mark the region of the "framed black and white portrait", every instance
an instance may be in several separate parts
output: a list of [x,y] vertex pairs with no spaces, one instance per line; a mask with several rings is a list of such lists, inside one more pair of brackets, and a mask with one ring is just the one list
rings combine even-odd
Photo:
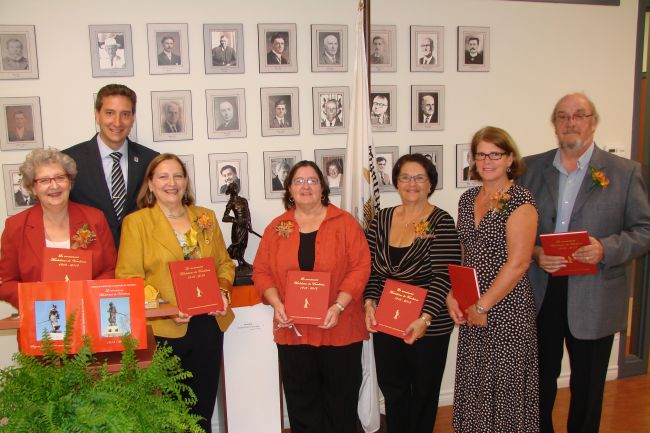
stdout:
[[191,140],[193,136],[192,119],[191,94],[191,90],[181,90],[177,91],[152,91],[152,107],[153,141],[161,141]]
[[321,170],[330,189],[330,195],[340,195],[343,187],[346,148],[335,148],[333,149],[315,149],[315,161],[317,165]]
[[217,153],[208,155],[209,159],[211,202],[228,202],[229,196],[226,192],[229,185],[234,182],[238,185],[240,190],[239,195],[250,200],[249,191],[248,158],[246,152],[235,152],[233,153]]
[[41,114],[40,97],[22,97],[20,98],[0,98],[0,150],[4,151],[17,150],[29,150],[39,148],[43,148],[43,140]]
[[471,152],[471,146],[470,142],[465,144],[456,144],[456,188],[466,188],[481,185],[480,181],[471,179],[471,167],[473,163]]
[[90,25],[89,30],[90,48],[92,71],[92,77],[130,76],[134,75],[133,53],[132,42],[131,26],[127,24],[125,25]]
[[411,72],[444,72],[444,27],[440,26],[411,26],[410,30],[411,64]]
[[433,86],[413,85],[411,95],[412,102],[411,111],[411,130],[416,131],[444,130],[444,86],[440,85]]
[[396,131],[397,119],[397,114],[394,108],[394,101],[396,101],[397,90],[397,86],[372,85],[369,97],[370,109],[370,119],[373,132]]
[[313,24],[311,27],[312,49],[312,72],[348,72],[348,25],[323,25]]
[[204,48],[205,74],[214,74],[245,73],[244,59],[244,43],[243,24],[204,24]]
[[262,136],[300,135],[299,120],[299,104],[298,99],[299,92],[298,87],[260,88],[260,94],[261,98]]
[[435,190],[443,190],[443,166],[443,145],[411,145],[409,153],[412,154],[419,153],[423,155],[433,163],[436,169],[438,175],[438,179],[437,184]]
[[7,214],[9,216],[14,215],[34,205],[37,201],[30,193],[29,189],[22,184],[22,176],[20,173],[19,169],[22,164],[3,164],[3,175]]
[[490,70],[490,27],[480,27],[458,26],[458,71],[473,71],[486,72]]
[[264,172],[265,198],[282,198],[285,191],[284,184],[289,172],[293,166],[302,159],[300,150],[289,150],[285,151],[263,151],[264,163]]
[[339,133],[344,134],[348,133],[349,121],[349,87],[313,87],[313,126],[314,134],[335,134]]
[[[93,92],[92,97],[92,118],[94,129],[96,133],[100,131],[99,125],[97,125],[95,114],[96,114],[95,106],[97,95],[97,93]],[[137,129],[137,116],[134,116],[133,124],[129,133],[128,137],[131,141],[138,142]]]
[[161,74],[186,74],[190,73],[189,60],[188,24],[184,23],[171,23],[169,24],[147,24],[150,74],[154,75]]
[[397,72],[397,53],[396,30],[396,26],[392,25],[371,25],[370,50],[370,56],[371,72]]
[[31,25],[0,25],[0,79],[36,79],[39,77],[37,53],[36,48],[35,26]]
[[195,179],[194,158],[194,154],[189,154],[185,155],[177,155],[179,159],[183,162],[187,170],[189,183],[193,192],[196,198],[197,193]]
[[395,191],[392,180],[392,174],[393,166],[399,158],[399,146],[375,146],[375,153],[376,171],[378,178],[379,187],[380,191]]
[[259,69],[261,73],[288,72],[298,72],[297,51],[297,46],[296,23],[291,24],[258,24]]
[[239,89],[232,89],[206,90],[206,105],[208,124],[208,138],[225,138],[246,137],[247,130],[246,121],[245,89],[241,88]]

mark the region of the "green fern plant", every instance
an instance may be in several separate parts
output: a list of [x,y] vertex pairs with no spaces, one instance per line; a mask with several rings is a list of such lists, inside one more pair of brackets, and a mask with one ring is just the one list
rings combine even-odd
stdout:
[[54,349],[49,335],[45,332],[43,336],[43,357],[37,357],[18,353],[13,355],[18,367],[10,367],[0,370],[0,432],[23,433],[118,433],[183,432],[200,433],[205,431],[198,424],[200,417],[191,413],[191,408],[197,401],[191,389],[183,382],[192,375],[180,368],[180,361],[169,346],[157,346],[151,364],[145,368],[138,368],[135,354],[136,340],[129,336],[121,338],[125,348],[122,354],[122,366],[118,373],[109,374],[106,363],[100,366],[92,352],[90,339],[85,337],[80,351],[73,356],[69,355],[69,340],[74,324],[74,314],[66,324],[63,353],[59,354]]

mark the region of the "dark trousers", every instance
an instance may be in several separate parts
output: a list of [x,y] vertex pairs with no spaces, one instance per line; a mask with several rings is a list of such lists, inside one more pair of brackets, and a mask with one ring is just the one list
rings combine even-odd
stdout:
[[197,397],[197,402],[192,411],[203,418],[199,425],[208,433],[212,433],[211,421],[216,400],[219,383],[222,355],[223,335],[214,317],[207,315],[193,316],[189,323],[186,335],[180,338],[172,338],[156,337],[156,341],[160,343],[166,342],[173,348],[173,354],[180,358],[182,368],[192,373],[193,377],[186,381]]
[[598,433],[602,408],[603,394],[608,364],[613,342],[613,335],[594,340],[583,340],[575,338],[570,332],[567,315],[567,303],[568,277],[550,277],[543,303],[538,318],[538,334],[540,381],[540,433],[553,433],[552,415],[557,389],[557,379],[560,375],[564,344],[566,344],[571,366],[570,386],[571,396],[567,426],[568,433]]
[[435,422],[438,408],[439,395],[448,349],[450,334],[422,338],[410,346],[401,339],[382,333],[376,333],[373,337],[375,360],[379,385],[385,399],[387,433],[432,433]]
[[281,375],[292,433],[355,433],[358,422],[357,406],[362,378],[362,369],[361,362],[362,342],[341,346],[277,345]]

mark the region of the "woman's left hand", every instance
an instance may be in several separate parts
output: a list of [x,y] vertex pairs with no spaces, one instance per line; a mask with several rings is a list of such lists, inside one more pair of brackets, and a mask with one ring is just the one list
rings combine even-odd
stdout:
[[326,329],[330,329],[334,327],[338,324],[339,315],[341,314],[341,310],[335,305],[331,305],[327,312],[323,325],[319,325],[319,328]]
[[482,327],[487,327],[487,314],[479,314],[476,310],[476,304],[473,304],[466,310],[467,320],[466,324],[471,327],[473,326]]
[[419,339],[425,334],[427,327],[425,321],[419,318],[412,322],[405,330],[405,336],[404,340],[406,344],[412,345],[415,341]]
[[223,301],[224,309],[220,311],[217,311],[208,313],[209,315],[214,316],[224,316],[226,315],[229,303],[227,298],[223,292],[221,292],[222,299]]

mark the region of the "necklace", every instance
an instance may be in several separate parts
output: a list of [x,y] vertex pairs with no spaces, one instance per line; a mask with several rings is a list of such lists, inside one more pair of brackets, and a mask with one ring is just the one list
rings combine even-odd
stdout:
[[176,215],[170,212],[171,213],[164,212],[167,218],[172,219],[177,219],[182,217],[185,215],[185,211],[184,209],[178,214],[176,214]]
[[406,217],[404,208],[402,208],[402,217],[405,228],[406,227],[413,226],[415,226],[416,222],[417,222],[422,219],[423,214],[428,214],[429,210],[426,206],[424,210],[417,213],[415,218],[408,220],[408,222],[405,222],[404,221],[406,221]]

